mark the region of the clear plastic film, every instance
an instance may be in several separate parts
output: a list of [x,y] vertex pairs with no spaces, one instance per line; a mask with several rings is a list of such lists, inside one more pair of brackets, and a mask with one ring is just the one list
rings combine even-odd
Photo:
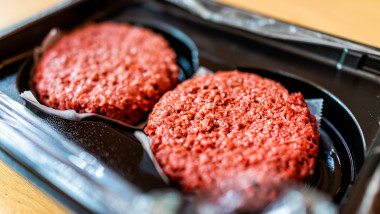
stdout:
[[[215,212],[213,213],[252,213],[275,214],[317,214],[321,213],[328,214],[337,214],[338,210],[336,206],[329,197],[317,190],[316,189],[308,188],[300,184],[292,183],[279,183],[269,179],[271,176],[268,176],[262,186],[254,185],[256,183],[251,181],[253,180],[248,178],[247,173],[254,173],[258,175],[254,180],[255,181],[259,181],[262,173],[249,171],[239,175],[229,184],[230,189],[224,189],[224,193],[216,197],[210,197],[203,200],[198,206],[200,211],[205,210],[205,207]],[[237,178],[241,179],[240,181],[236,180]]]
[[[70,196],[87,206],[93,211],[99,213],[200,213],[204,214],[219,213],[234,213],[242,207],[247,207],[253,209],[259,209],[254,205],[249,206],[249,202],[259,200],[257,197],[251,197],[243,194],[254,182],[248,179],[245,173],[257,173],[255,172],[244,172],[229,180],[224,185],[224,190],[222,195],[214,198],[212,191],[207,195],[208,199],[200,201],[195,200],[193,212],[180,211],[182,195],[177,192],[165,191],[158,191],[153,193],[143,194],[106,167],[92,156],[65,139],[54,135],[51,142],[46,142],[37,138],[41,134],[54,133],[56,132],[39,122],[37,117],[21,105],[12,101],[6,96],[0,93],[0,128],[6,135],[0,135],[1,142],[15,156],[35,168],[37,172],[44,176]],[[169,0],[169,1],[187,9],[203,18],[218,23],[240,28],[255,33],[272,38],[283,39],[350,49],[380,55],[377,51],[323,34],[280,22],[277,20],[233,8],[223,7],[214,2],[199,0],[183,1]],[[309,188],[303,188],[296,184],[285,184],[282,188],[275,201],[270,204],[262,213],[337,213],[334,204],[319,191]],[[313,100],[307,99],[306,101],[312,113],[320,124],[323,100]],[[33,130],[33,138],[23,130]],[[42,49],[36,50],[39,54],[49,43],[42,44]],[[275,184],[269,187],[267,191],[276,188]],[[8,139],[18,139],[20,143],[16,143]],[[77,117],[74,112],[69,118]],[[149,146],[149,138],[143,133],[146,138]],[[260,200],[269,203],[265,198]],[[274,184],[269,179],[268,184]],[[24,129],[26,125],[29,129]]]
[[[62,191],[93,212],[98,213],[140,213],[155,214],[188,213],[211,214],[236,213],[237,211],[262,209],[264,205],[270,204],[262,213],[285,213],[282,211],[290,211],[286,213],[328,213],[336,213],[336,208],[326,196],[311,188],[299,187],[298,185],[279,183],[275,180],[266,180],[262,182],[262,173],[253,171],[242,172],[220,184],[223,192],[215,192],[211,191],[197,199],[185,196],[176,191],[168,189],[145,193],[140,192],[134,185],[123,179],[94,157],[62,136],[42,121],[28,109],[0,92],[0,125],[2,132],[0,139],[1,146],[11,155],[26,166],[32,168],[34,172],[42,176]],[[259,191],[253,191],[259,181],[263,184]],[[277,196],[277,200],[270,202]],[[257,175],[252,177],[252,173]],[[255,194],[246,194],[251,192]],[[266,194],[271,192],[275,194]]]
[[277,20],[269,17],[231,7],[216,2],[204,0],[189,0],[185,1],[179,0],[165,0],[189,11],[190,12],[206,20],[244,30],[263,36],[271,38],[319,45],[333,47],[348,50],[358,51],[358,52],[380,56],[380,52],[374,49],[352,42],[311,30]]
[[35,173],[45,178],[53,185],[85,207],[95,213],[145,213],[166,214],[177,213],[182,202],[182,198],[177,192],[169,190],[158,192],[142,193],[132,184],[122,178],[93,156],[64,137],[45,123],[28,109],[0,92],[0,144],[3,149],[14,158],[29,168],[33,169]]
[[[91,169],[90,177],[101,175],[102,180],[108,180],[111,184],[114,179],[121,180],[119,178],[89,154],[82,150],[78,155],[76,151],[70,151],[62,150],[63,154],[62,158],[67,158],[69,162],[61,164],[56,168],[63,172],[69,172],[65,174],[59,173],[52,175],[50,179],[57,182],[57,185],[66,190],[75,196],[77,200],[87,201],[86,203],[95,210],[118,212],[126,209],[130,209],[132,213],[177,213],[182,205],[185,196],[177,192],[169,191],[158,191],[148,194],[143,194],[124,181],[119,181],[114,184],[120,188],[112,195],[103,194],[104,191],[108,192],[109,184],[102,183],[92,191],[89,186],[86,190],[86,186],[94,184],[99,179],[96,177],[92,181],[79,173],[84,169]],[[282,183],[276,180],[263,180],[262,172],[253,170],[240,173],[223,181],[215,186],[210,188],[210,191],[202,193],[200,197],[191,199],[191,203],[187,203],[191,208],[191,213],[200,213],[204,214],[219,213],[233,213],[241,211],[256,211],[261,210],[278,198],[266,212],[275,213],[279,210],[294,208],[294,204],[286,202],[290,200],[302,200],[302,204],[298,201],[298,206],[301,208],[288,213],[300,213],[299,209],[305,210],[313,203],[306,197],[312,197],[309,195],[305,195],[301,192],[297,195],[289,193],[297,192],[296,188],[297,186],[291,183]],[[82,120],[88,117],[97,117],[115,122],[130,128],[141,129],[145,126],[146,121],[136,126],[132,126],[109,118],[101,115],[89,113],[78,113],[73,110],[56,110],[40,104],[34,96],[31,91],[25,91],[20,96],[44,112],[53,115],[63,118],[73,120]],[[169,184],[169,180],[160,167],[150,149],[151,139],[142,132],[136,131],[135,135],[152,160],[155,166],[157,171],[165,182]],[[42,53],[59,38],[63,34],[59,30],[53,29],[45,39],[39,48],[35,48],[34,62],[38,62]],[[311,112],[316,118],[319,127],[322,114],[323,99],[305,99]],[[37,152],[39,159],[32,162],[40,165],[44,165],[58,162],[53,157],[47,157],[49,153],[41,155],[41,152]],[[211,73],[207,68],[201,67],[194,75],[205,75]],[[76,191],[73,186],[75,182],[69,183],[70,180],[78,180],[82,189]],[[91,168],[88,165],[87,160],[83,160],[82,156],[90,157]],[[71,168],[80,166],[77,173]],[[89,197],[90,193],[99,198]],[[121,189],[126,193],[119,194]],[[40,162],[44,157],[46,161]],[[58,154],[55,150],[52,154]],[[96,204],[91,200],[97,200]],[[70,147],[74,145],[66,144]],[[94,163],[97,167],[93,168]],[[271,177],[275,178],[275,176],[266,176]],[[50,169],[47,165],[46,169]],[[128,196],[124,195],[128,192]]]
[[272,204],[265,209],[262,213],[267,214],[278,214],[283,213],[298,214],[316,214],[320,213],[327,214],[337,214],[338,210],[336,206],[332,203],[328,197],[321,193],[316,190],[306,190],[303,188],[298,186],[294,186],[293,188],[286,192],[281,196]]
[[[191,200],[192,211],[199,213],[233,213],[237,211],[254,211],[261,210],[269,204],[282,193],[291,189],[293,184],[285,184],[278,181],[267,180],[263,181],[262,172],[252,171],[242,172],[235,176],[224,181],[214,188],[209,188],[214,191],[203,192],[200,197]],[[157,191],[153,194],[142,194],[135,189],[126,191],[130,193],[132,198],[139,201],[134,209],[140,209],[148,213],[148,209],[152,208],[153,213],[168,213],[165,207],[161,207],[162,200],[167,202],[171,201],[171,212],[177,212],[184,196],[177,192]],[[43,111],[47,113],[68,119],[79,120],[93,115],[80,114],[72,110],[61,111],[52,109],[38,103],[30,91],[20,94],[23,98]],[[163,173],[161,168],[155,159],[150,147],[151,143],[151,139],[142,132],[137,130],[134,135],[142,144],[155,166],[157,171],[165,182],[169,183],[168,177]],[[318,125],[320,122],[323,103],[323,99],[305,99],[312,113],[317,119]],[[201,66],[193,76],[209,74],[213,72]],[[69,154],[68,157],[73,161],[84,164],[83,160],[76,158],[76,155]],[[91,156],[83,151],[81,153],[87,156]],[[258,183],[262,184],[259,188],[256,184]],[[76,177],[79,175],[66,175]],[[145,123],[138,128],[143,128]],[[100,114],[96,117],[103,117]],[[166,196],[172,199],[165,199]],[[92,158],[92,162],[97,161]],[[109,120],[108,117],[103,119]],[[62,167],[65,168],[64,164]]]

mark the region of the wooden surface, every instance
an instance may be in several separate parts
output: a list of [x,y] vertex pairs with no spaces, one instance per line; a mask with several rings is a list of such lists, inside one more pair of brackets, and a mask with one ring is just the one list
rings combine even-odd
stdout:
[[365,44],[380,48],[380,0],[363,0],[359,1],[353,0],[216,0],[220,2],[230,4],[237,7],[267,15],[285,21],[334,35]]
[[22,21],[47,9],[52,7],[57,4],[65,0],[0,0],[0,30]]
[[[349,39],[374,46],[380,47],[380,0],[364,0],[360,1],[350,0],[285,0],[238,0],[217,0],[238,7],[268,15],[276,18]],[[43,192],[0,160],[0,213],[66,213],[69,212]],[[0,0],[0,29],[7,27],[33,15],[63,0]]]
[[52,213],[57,214],[68,213],[68,211],[50,197],[44,193],[31,183],[12,169],[2,161],[0,161],[0,213],[3,214],[11,213],[14,214],[23,213],[27,214],[40,213]]

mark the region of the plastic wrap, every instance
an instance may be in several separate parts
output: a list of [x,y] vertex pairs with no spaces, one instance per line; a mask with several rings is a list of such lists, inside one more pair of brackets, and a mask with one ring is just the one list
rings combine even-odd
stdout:
[[206,20],[244,30],[260,35],[271,38],[319,45],[340,48],[346,51],[351,50],[380,56],[380,52],[372,48],[366,47],[365,46],[315,31],[311,30],[287,23],[268,17],[231,7],[226,7],[225,5],[211,1],[201,0],[189,0],[185,1],[177,0],[165,0],[187,10],[196,15]]
[[[7,96],[0,94],[0,129],[6,134],[0,136],[2,147],[36,172],[46,178],[65,193],[94,212],[99,213],[198,213],[202,214],[225,213],[233,213],[246,203],[257,198],[245,198],[240,192],[249,186],[250,181],[236,183],[237,179],[242,182],[241,175],[244,179],[244,174],[239,175],[231,181],[223,196],[199,201],[193,200],[194,204],[190,203],[188,209],[183,209],[183,195],[172,191],[158,191],[146,194],[141,193],[131,184],[120,177],[91,155],[56,133],[56,132],[41,122],[38,117],[21,105],[10,100]],[[242,11],[235,8],[223,7],[210,1],[170,1],[190,10],[194,13],[206,19],[218,23],[235,27],[272,38],[304,42],[356,50],[374,54],[379,52],[361,46],[356,47],[354,43],[342,40],[337,43],[335,37],[330,38],[326,35],[280,22],[274,19]],[[336,209],[329,199],[316,190],[310,188],[305,191],[297,185],[287,184],[282,193],[263,213],[336,213]],[[38,137],[46,135],[51,137],[49,142]],[[321,110],[322,106],[321,101],[315,101],[316,106]],[[314,111],[309,103],[314,101],[306,100],[311,111]]]
[[95,213],[158,213],[156,214],[176,213],[181,203],[181,197],[175,192],[169,190],[160,192],[160,194],[155,193],[143,194],[132,184],[122,178],[94,157],[59,134],[45,123],[29,110],[20,104],[14,101],[0,91],[0,127],[1,131],[0,140],[2,142],[1,147],[24,165],[30,167],[38,174],[42,176],[65,193]]

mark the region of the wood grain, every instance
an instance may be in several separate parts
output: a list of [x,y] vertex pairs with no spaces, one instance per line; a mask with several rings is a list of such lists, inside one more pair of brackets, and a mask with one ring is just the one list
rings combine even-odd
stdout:
[[43,192],[29,181],[20,175],[8,165],[2,161],[0,161],[0,213],[30,214],[33,213],[50,213],[59,214],[68,213],[70,212],[49,196]]
[[0,21],[0,30],[9,27],[22,21],[37,14],[46,10],[61,2],[63,2],[66,0],[0,0],[0,12],[1,16]]
[[219,2],[225,3],[240,8],[270,16],[281,20],[296,24],[323,32],[351,40],[372,46],[380,48],[380,1],[376,0],[364,0],[360,1],[350,0],[264,0],[243,0],[239,1],[233,0],[216,0]]

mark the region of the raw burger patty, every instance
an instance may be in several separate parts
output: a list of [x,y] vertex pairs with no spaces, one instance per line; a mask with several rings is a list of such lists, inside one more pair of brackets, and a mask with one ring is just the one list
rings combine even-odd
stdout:
[[155,106],[149,117],[145,131],[153,140],[151,148],[158,162],[162,167],[164,172],[186,192],[200,192],[226,187],[226,181],[233,181],[234,177],[248,181],[255,182],[257,186],[292,181],[302,181],[313,173],[317,155],[319,134],[314,116],[311,115],[302,95],[298,93],[290,94],[281,84],[269,79],[263,78],[254,74],[232,71],[200,76],[182,83],[173,90],[166,93]]
[[97,113],[132,124],[136,123],[146,116],[160,97],[168,90],[173,88],[177,82],[178,70],[175,52],[169,47],[169,43],[161,36],[147,29],[126,24],[108,22],[99,24],[91,24],[65,35],[61,38],[43,54],[41,61],[37,64],[33,84],[41,103],[59,110],[73,109],[79,113]]

